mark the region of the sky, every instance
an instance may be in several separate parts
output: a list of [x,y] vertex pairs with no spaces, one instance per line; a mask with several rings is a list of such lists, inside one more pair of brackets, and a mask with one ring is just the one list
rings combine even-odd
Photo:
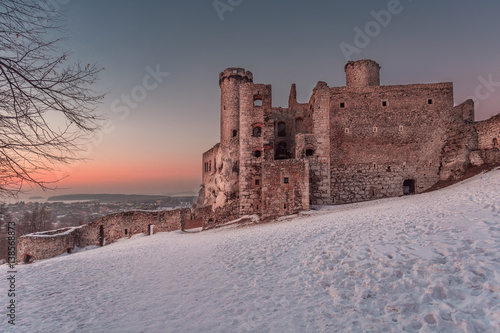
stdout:
[[229,67],[242,67],[253,72],[255,83],[273,84],[273,106],[286,107],[291,84],[297,84],[299,102],[307,102],[317,81],[326,81],[330,87],[345,85],[344,65],[348,60],[373,59],[381,65],[381,85],[441,82],[454,82],[455,105],[469,98],[476,99],[476,120],[482,120],[500,112],[500,45],[498,41],[500,2],[493,0],[447,0],[435,1],[413,0],[330,1],[262,0],[173,0],[169,1],[151,0],[53,0],[66,23],[66,34],[69,38],[60,46],[73,52],[73,57],[87,63],[97,63],[104,68],[95,89],[108,94],[97,110],[108,120],[107,126],[95,134],[82,155],[86,161],[65,166],[57,166],[56,178],[63,177],[54,191],[31,190],[26,196],[47,196],[75,193],[163,194],[196,193],[201,183],[201,154],[219,142],[220,104],[219,73]]

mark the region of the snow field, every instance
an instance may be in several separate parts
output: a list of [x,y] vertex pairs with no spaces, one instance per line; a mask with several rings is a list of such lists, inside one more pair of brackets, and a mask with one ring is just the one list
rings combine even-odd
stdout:
[[[343,206],[325,207],[274,223],[237,228],[233,227],[198,233],[176,232],[134,237],[103,247],[17,267],[18,315],[15,330],[3,318],[0,324],[1,332],[376,332],[500,332],[500,171],[496,170],[440,191],[426,194]],[[8,284],[1,278],[0,290],[6,290]],[[6,293],[2,291],[0,299],[6,305]],[[0,272],[4,277],[8,267],[2,265]]]

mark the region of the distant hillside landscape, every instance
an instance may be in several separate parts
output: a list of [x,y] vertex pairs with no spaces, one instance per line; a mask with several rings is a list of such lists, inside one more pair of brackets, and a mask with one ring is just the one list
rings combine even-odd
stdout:
[[52,196],[47,199],[47,201],[88,201],[111,202],[153,202],[158,200],[162,200],[176,202],[194,202],[196,198],[195,196],[179,196],[171,197],[173,196],[151,195],[139,195],[131,194],[133,195],[117,194],[70,194],[66,195]]

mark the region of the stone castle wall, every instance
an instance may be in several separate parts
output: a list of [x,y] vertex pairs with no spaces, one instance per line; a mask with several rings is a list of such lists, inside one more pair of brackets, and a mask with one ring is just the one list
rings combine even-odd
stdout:
[[439,179],[440,156],[446,134],[445,120],[449,115],[449,111],[453,106],[453,89],[451,83],[395,86],[345,87],[331,89],[332,99],[330,111],[331,167],[331,183],[332,201],[337,204],[341,204],[403,195],[404,180],[415,181],[415,193],[420,193],[434,185]]

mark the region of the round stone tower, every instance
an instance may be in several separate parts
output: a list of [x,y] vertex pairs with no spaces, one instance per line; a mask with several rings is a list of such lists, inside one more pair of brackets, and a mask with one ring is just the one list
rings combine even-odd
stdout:
[[221,90],[221,144],[225,146],[239,139],[239,125],[240,103],[240,85],[249,82],[253,82],[253,77],[252,73],[242,68],[229,68],[220,73],[219,78],[219,83]]
[[346,87],[355,87],[380,86],[380,65],[376,62],[372,60],[360,60],[358,61],[350,61],[346,64],[345,68],[346,76]]

